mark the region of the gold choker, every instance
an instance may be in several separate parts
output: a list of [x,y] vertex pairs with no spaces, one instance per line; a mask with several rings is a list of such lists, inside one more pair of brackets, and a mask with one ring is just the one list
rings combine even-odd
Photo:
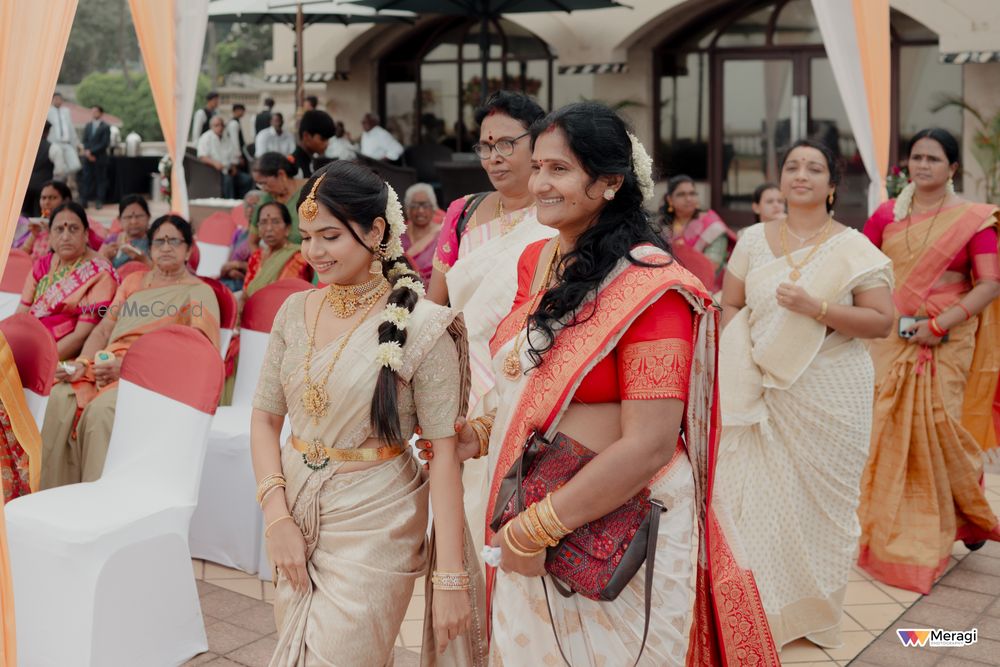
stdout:
[[384,276],[379,275],[361,284],[343,286],[334,284],[328,286],[325,298],[338,318],[345,319],[351,317],[360,309],[371,305],[384,295],[388,282]]

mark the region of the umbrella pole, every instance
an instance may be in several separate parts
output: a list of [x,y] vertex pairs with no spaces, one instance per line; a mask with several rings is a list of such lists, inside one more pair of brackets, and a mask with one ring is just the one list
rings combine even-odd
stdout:
[[481,19],[480,34],[481,74],[481,104],[485,105],[488,94],[488,72],[489,50],[489,35],[488,31],[489,25],[489,19],[488,14],[484,11]]
[[295,100],[296,114],[304,105],[304,82],[303,59],[303,29],[304,17],[301,2],[297,2],[295,33],[296,57]]

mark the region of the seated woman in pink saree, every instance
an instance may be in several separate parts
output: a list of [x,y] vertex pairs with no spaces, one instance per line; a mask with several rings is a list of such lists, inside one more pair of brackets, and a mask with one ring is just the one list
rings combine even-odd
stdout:
[[17,312],[26,312],[38,318],[46,327],[56,341],[60,359],[71,359],[77,355],[94,326],[101,320],[104,311],[113,298],[118,285],[118,278],[110,262],[88,246],[88,224],[85,212],[78,204],[67,202],[53,212],[50,240],[55,250],[36,261],[31,273],[27,278]]

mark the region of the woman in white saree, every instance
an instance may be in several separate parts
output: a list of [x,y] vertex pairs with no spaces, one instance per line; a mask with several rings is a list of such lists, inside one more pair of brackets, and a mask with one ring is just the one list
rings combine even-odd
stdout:
[[731,257],[723,289],[723,332],[720,348],[720,381],[723,427],[715,498],[735,521],[736,534],[759,587],[774,639],[779,647],[802,636],[823,647],[838,647],[842,602],[860,531],[857,516],[861,474],[867,459],[874,385],[874,368],[863,339],[885,337],[893,319],[891,263],[865,236],[834,221],[831,213],[840,174],[833,156],[823,144],[800,140],[786,154],[781,166],[781,189],[788,203],[788,217],[752,226],[745,231]]
[[[485,665],[485,629],[482,613],[482,580],[461,508],[460,466],[455,453],[455,420],[463,410],[468,388],[464,328],[451,311],[421,299],[422,283],[401,259],[402,212],[394,192],[368,169],[339,161],[315,173],[305,186],[299,208],[303,255],[328,288],[291,295],[276,316],[254,404],[251,440],[259,497],[265,515],[268,552],[277,571],[275,608],[279,637],[271,667],[392,665],[395,642],[417,578],[428,574],[428,608],[425,613],[424,664]],[[406,446],[418,419],[444,464],[425,480]],[[428,494],[434,503],[435,537],[427,554]],[[293,431],[288,443],[279,448],[279,435],[286,412]]]

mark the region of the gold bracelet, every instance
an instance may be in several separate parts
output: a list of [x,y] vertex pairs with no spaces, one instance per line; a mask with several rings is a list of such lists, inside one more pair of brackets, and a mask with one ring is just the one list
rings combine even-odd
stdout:
[[520,549],[513,544],[511,534],[512,526],[512,522],[508,522],[501,532],[502,540],[515,555],[525,558],[532,558],[542,553],[545,549],[540,549],[533,552],[527,552]]
[[265,538],[270,538],[270,532],[273,526],[282,521],[287,519],[292,520],[292,516],[290,514],[286,514],[271,522],[266,526],[265,531]]
[[555,539],[560,540],[571,532],[561,521],[556,514],[552,505],[551,494],[550,492],[538,505],[538,515],[543,527],[550,536]]
[[555,540],[552,536],[547,533],[542,525],[537,513],[537,502],[529,507],[521,514],[526,516],[526,520],[532,529],[530,535],[534,542],[540,547],[552,547],[558,545],[558,540]]
[[544,548],[540,549],[536,546],[532,547],[526,547],[516,536],[514,532],[514,528],[512,525],[508,538],[512,546],[516,548],[521,553],[530,553],[537,554],[544,550]]
[[287,485],[283,482],[273,486],[266,491],[264,493],[261,497],[259,503],[258,503],[263,510],[263,506],[269,496],[274,491],[279,488],[285,489]]
[[264,497],[269,491],[278,486],[285,486],[286,481],[283,475],[279,473],[266,476],[258,485],[257,488],[256,498],[259,505],[262,503]]
[[468,590],[470,587],[470,575],[466,572],[453,573],[434,571],[431,577],[431,581],[432,585],[435,590]]
[[490,434],[488,429],[480,417],[468,422],[476,435],[479,442],[479,451],[475,458],[479,458],[488,455]]
[[823,300],[821,306],[820,313],[814,318],[818,321],[822,321],[825,317],[827,313],[829,305],[827,301]]

